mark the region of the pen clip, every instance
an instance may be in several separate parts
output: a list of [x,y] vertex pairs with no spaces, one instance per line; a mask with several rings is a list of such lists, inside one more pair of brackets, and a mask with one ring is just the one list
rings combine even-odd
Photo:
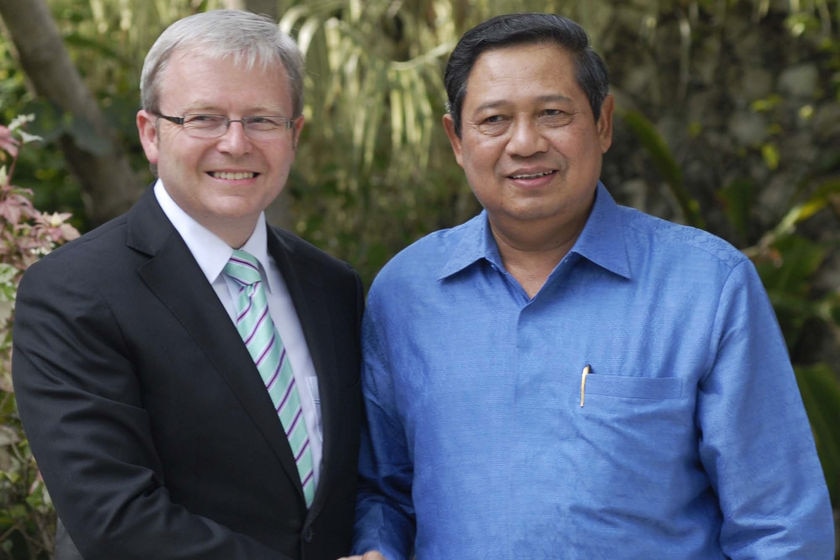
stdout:
[[584,407],[585,397],[585,388],[587,376],[591,373],[591,366],[588,364],[586,364],[583,369],[581,374],[580,395],[580,407]]

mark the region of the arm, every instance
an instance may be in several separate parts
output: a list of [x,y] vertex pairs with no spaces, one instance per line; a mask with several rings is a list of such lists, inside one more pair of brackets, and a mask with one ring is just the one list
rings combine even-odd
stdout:
[[85,559],[137,558],[209,560],[279,559],[280,554],[207,518],[195,515],[171,500],[152,436],[150,416],[141,399],[141,382],[131,361],[131,351],[108,304],[94,292],[97,281],[82,272],[68,273],[68,264],[60,259],[46,259],[29,270],[19,289],[14,334],[13,374],[19,410],[29,440],[57,510]]
[[410,557],[415,530],[411,491],[413,469],[404,432],[393,405],[393,378],[376,325],[376,310],[369,306],[364,320],[362,334],[363,362],[363,389],[366,417],[363,430],[359,464],[360,484],[356,513],[354,552],[360,554],[370,551],[380,551],[387,560],[404,560]]
[[832,511],[809,425],[780,330],[759,278],[751,264],[745,261],[733,271],[723,290],[719,306],[714,339],[718,344],[710,372],[702,382],[698,398],[697,421],[701,431],[700,456],[719,497],[723,520],[720,538],[722,548],[730,559],[833,559],[834,543]]

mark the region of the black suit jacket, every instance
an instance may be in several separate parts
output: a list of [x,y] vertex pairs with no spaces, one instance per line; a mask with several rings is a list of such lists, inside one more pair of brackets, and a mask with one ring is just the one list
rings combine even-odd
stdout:
[[280,268],[296,308],[318,375],[324,437],[323,468],[312,508],[306,508],[294,460],[279,421],[257,371],[230,318],[183,241],[160,208],[150,188],[128,213],[53,252],[28,269],[18,291],[14,335],[13,377],[20,414],[33,451],[61,519],[86,560],[156,559],[225,560],[298,559],[332,560],[349,552],[352,530],[360,415],[359,330],[363,301],[360,279],[352,269],[285,231],[269,228],[268,249]]

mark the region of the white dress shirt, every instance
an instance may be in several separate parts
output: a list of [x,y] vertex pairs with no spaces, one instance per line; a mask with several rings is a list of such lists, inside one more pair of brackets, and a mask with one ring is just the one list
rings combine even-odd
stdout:
[[[252,235],[240,249],[252,254],[260,263],[265,283],[270,314],[286,348],[292,366],[313,457],[314,476],[316,487],[319,479],[322,451],[322,430],[319,392],[316,373],[300,322],[283,277],[273,259],[267,251],[267,234],[265,216],[261,214]],[[231,319],[235,323],[235,300],[238,289],[236,282],[221,272],[235,250],[216,235],[196,221],[174,202],[159,179],[154,186],[154,193],[165,214],[183,239],[227,311]]]

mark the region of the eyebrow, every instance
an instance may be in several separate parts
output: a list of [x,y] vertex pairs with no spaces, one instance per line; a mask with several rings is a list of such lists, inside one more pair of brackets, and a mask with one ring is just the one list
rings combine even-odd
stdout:
[[[560,94],[551,94],[537,97],[536,100],[541,103],[554,102],[570,103],[574,100],[567,96]],[[510,104],[510,102],[506,100],[493,100],[480,105],[474,110],[477,112],[499,108]]]
[[[186,114],[210,114],[229,115],[228,111],[222,109],[217,105],[201,103],[197,103],[189,106],[184,112]],[[242,115],[280,115],[284,113],[278,109],[271,109],[264,106],[252,107],[241,112]]]

